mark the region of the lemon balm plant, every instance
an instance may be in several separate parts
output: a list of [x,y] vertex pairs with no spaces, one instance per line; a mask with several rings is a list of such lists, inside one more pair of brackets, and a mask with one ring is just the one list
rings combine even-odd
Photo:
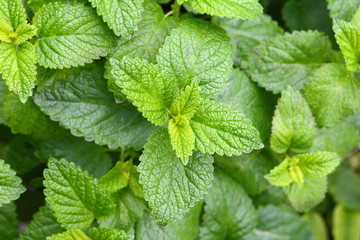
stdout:
[[[359,238],[360,205],[358,148],[360,141],[360,85],[359,81],[360,33],[360,2],[292,0],[285,1],[229,0],[100,0],[0,0],[0,151],[0,239],[40,240],[81,239],[101,240],[106,239],[245,239],[327,239],[331,236],[338,240]],[[320,20],[313,16],[324,15]]]

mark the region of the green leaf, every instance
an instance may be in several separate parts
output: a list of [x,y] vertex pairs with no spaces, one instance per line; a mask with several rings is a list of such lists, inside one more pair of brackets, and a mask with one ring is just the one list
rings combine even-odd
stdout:
[[200,88],[195,85],[190,85],[185,88],[185,89],[172,103],[170,109],[172,116],[176,116],[180,115],[185,119],[189,120],[192,118],[198,107],[201,102]]
[[333,217],[333,222],[332,220],[333,226],[332,231],[335,240],[356,240],[360,238],[360,212],[345,208],[344,206],[338,205],[337,205],[334,210]]
[[321,177],[319,178],[305,178],[304,183],[300,185],[293,183],[290,185],[285,187],[284,190],[288,197],[292,205],[297,211],[302,212],[309,210],[321,202],[325,198],[325,194],[327,190],[327,177]]
[[357,8],[360,4],[360,0],[327,0],[328,4],[328,8],[330,11],[330,16],[333,18],[339,18],[348,21],[350,21]]
[[24,8],[21,0],[1,0],[0,3],[0,21],[6,22],[7,23],[12,26],[13,29],[17,29],[18,26],[23,23],[26,23],[26,17],[25,10]]
[[[45,5],[52,2],[65,2],[69,3],[69,1],[67,0],[26,0],[26,7],[30,8],[34,14],[35,13],[39,11],[39,9],[41,9]],[[89,2],[86,0],[72,0],[71,2],[87,3]]]
[[225,174],[218,170],[216,170],[213,186],[209,191],[205,198],[205,205],[203,219],[203,223],[200,229],[200,238],[203,240],[223,240],[225,235],[227,239],[242,239],[247,234],[255,228],[256,220],[255,210],[251,200],[241,186]]
[[271,183],[269,184],[271,184],[275,186],[286,186],[290,184],[294,181],[290,173],[290,169],[289,171],[290,165],[290,158],[286,158],[286,159],[273,169],[271,170],[269,174],[264,177]]
[[26,42],[17,46],[10,43],[0,42],[0,62],[3,62],[0,66],[0,72],[8,87],[10,91],[12,91],[18,95],[19,95],[21,102],[25,103],[30,95],[32,97],[32,90],[35,86],[36,76],[36,58],[34,46],[30,43]]
[[140,158],[141,163],[138,168],[140,175],[139,180],[143,187],[145,198],[148,202],[157,223],[163,225],[173,221],[178,218],[182,217],[186,211],[202,198],[211,184],[213,169],[213,158],[209,155],[205,155],[197,153],[189,159],[189,163],[185,166],[181,163],[180,159],[176,157],[175,153],[172,148],[169,135],[164,127],[155,131],[149,138],[142,156]]
[[326,226],[325,219],[318,213],[314,211],[311,211],[304,216],[304,220],[308,222],[310,226],[314,236],[313,240],[328,240],[329,238],[328,234],[328,230]]
[[335,37],[338,44],[344,56],[346,66],[349,71],[355,71],[360,69],[360,29],[354,25],[350,23],[340,20],[336,20],[338,21],[334,21],[334,25],[333,28],[335,33]]
[[329,64],[322,67],[316,71],[310,83],[308,83],[303,91],[303,94],[313,112],[316,121],[319,126],[330,126],[341,119],[355,113],[360,108],[360,83],[355,79],[354,74],[346,70],[344,66],[339,64]]
[[18,223],[16,211],[16,206],[13,202],[9,204],[3,205],[0,209],[0,238],[3,239],[16,239],[18,236],[18,230],[17,223]]
[[229,17],[230,18],[251,19],[260,19],[262,12],[262,7],[257,0],[213,0],[210,2],[206,0],[182,0],[178,2],[181,3],[187,1],[192,4],[192,8],[197,11],[205,13],[212,15]]
[[124,163],[120,161],[118,161],[114,167],[99,180],[99,183],[104,187],[111,193],[115,192],[124,188],[129,185],[128,184],[129,180],[132,167],[133,167],[132,162],[133,161],[128,161]]
[[62,226],[68,229],[73,228],[85,229],[91,225],[95,217],[100,219],[111,215],[115,207],[113,200],[108,192],[100,186],[97,181],[85,171],[64,159],[59,160],[51,158],[48,163],[48,169],[44,169],[44,181],[46,200],[50,205],[50,207],[54,212],[55,216]]
[[7,120],[5,116],[4,117],[3,108],[4,102],[4,98],[6,94],[8,89],[7,88],[5,83],[2,79],[0,74],[0,125],[2,124],[6,124]]
[[160,49],[157,57],[157,61],[162,69],[174,76],[179,88],[182,89],[194,82],[201,88],[201,93],[203,97],[210,98],[214,97],[222,92],[231,73],[232,61],[231,43],[223,30],[215,25],[198,20],[191,19],[189,20],[184,20],[178,28],[174,29],[166,40],[164,46]]
[[137,30],[137,26],[141,19],[143,10],[144,10],[143,5],[144,0],[90,0],[93,7],[96,8],[98,14],[102,16],[103,19],[112,30],[119,36],[121,35],[125,37],[131,34]]
[[351,23],[354,26],[358,28],[360,27],[360,6],[359,6],[356,11],[352,18]]
[[213,101],[207,99],[202,101],[197,111],[190,122],[193,130],[196,136],[195,145],[195,149],[203,153],[207,153],[212,154],[216,153],[220,155],[239,155],[243,153],[248,153],[255,149],[263,148],[258,131],[253,127],[250,121],[241,114],[226,106],[221,103]]
[[91,240],[87,235],[80,230],[78,229],[71,229],[71,230],[64,232],[52,235],[51,236],[46,238],[46,240]]
[[243,72],[236,68],[232,73],[229,80],[228,84],[225,89],[223,93],[216,99],[226,105],[227,105],[243,114],[251,120],[258,131],[259,129],[262,141],[268,138],[270,134],[271,128],[271,120],[273,115],[276,102],[275,98],[272,94],[257,86],[257,84],[250,80],[248,76]]
[[152,125],[143,118],[139,112],[127,103],[120,104],[116,104],[113,98],[107,89],[106,81],[103,77],[103,68],[96,64],[92,64],[85,67],[76,69],[59,71],[58,77],[52,80],[51,86],[45,88],[35,96],[35,103],[40,107],[42,111],[50,116],[52,120],[60,122],[63,127],[71,129],[72,133],[77,136],[84,136],[87,141],[95,140],[96,144],[106,144],[111,148],[116,148],[126,145],[140,149],[153,129]]
[[125,57],[120,61],[116,59],[111,59],[112,69],[113,67],[112,74],[116,80],[117,85],[122,88],[122,92],[128,97],[143,115],[146,118],[151,122],[157,125],[161,126],[167,123],[169,119],[169,114],[168,110],[177,94],[177,88],[172,76],[162,71],[158,65],[154,65],[138,58],[133,58]]
[[27,41],[34,37],[36,34],[37,30],[35,26],[28,24],[20,24],[16,30],[15,35],[16,37],[14,41],[12,42],[16,45],[18,45]]
[[107,228],[91,228],[88,234],[93,240],[108,240],[112,239],[121,240],[128,240],[129,238],[126,233],[122,230],[113,229]]
[[282,94],[275,111],[272,123],[272,133],[270,141],[271,147],[275,152],[284,153],[290,150],[296,152],[302,152],[311,147],[316,134],[315,120],[312,115],[311,110],[306,101],[299,91],[297,91],[290,87],[288,87]]
[[26,229],[22,232],[21,232],[19,240],[45,240],[47,236],[65,231],[65,229],[61,227],[59,223],[57,223],[56,219],[53,214],[52,210],[47,206],[42,206],[44,207],[40,207],[39,211],[33,215],[33,218],[31,222],[27,225]]
[[261,151],[255,151],[249,154],[244,154],[240,156],[231,156],[233,157],[215,155],[215,163],[217,167],[233,178],[236,182],[240,183],[247,193],[251,196],[257,195],[266,189],[268,185],[268,181],[263,177],[274,167],[274,162],[267,152]]
[[260,20],[252,21],[244,20],[229,18],[213,17],[212,20],[213,23],[221,27],[225,30],[227,34],[230,38],[233,46],[234,62],[235,65],[239,66],[245,53],[246,53],[262,42],[283,33],[282,27],[281,29],[276,22],[272,20],[269,16],[263,16]]
[[88,6],[84,6],[80,3],[51,3],[45,6],[40,10],[36,14],[33,21],[34,25],[38,28],[38,38],[35,43],[37,58],[40,65],[50,68],[69,68],[73,66],[77,66],[92,62],[94,59],[98,59],[102,56],[106,56],[113,45],[115,39],[112,32],[97,14],[95,10]]
[[291,85],[294,89],[301,89],[306,82],[308,82],[313,72],[322,64],[331,61],[332,52],[331,43],[325,35],[316,31],[298,32],[294,32],[278,36],[262,43],[258,46],[250,53],[248,53],[241,66],[251,75],[251,78],[264,88],[275,93],[279,93]]
[[5,41],[3,42],[11,43],[13,40],[14,31],[12,27],[12,26],[7,23],[3,21],[0,21],[0,41]]
[[21,185],[21,178],[20,178],[16,176],[16,172],[10,168],[10,166],[0,159],[0,207],[1,207],[5,204],[9,203],[14,200],[18,199],[21,193],[22,193],[26,190],[24,186]]

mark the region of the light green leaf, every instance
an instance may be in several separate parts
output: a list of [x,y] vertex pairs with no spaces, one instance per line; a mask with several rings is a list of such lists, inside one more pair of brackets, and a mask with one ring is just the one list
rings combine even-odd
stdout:
[[304,215],[304,220],[308,222],[314,235],[313,240],[328,240],[329,238],[328,230],[326,225],[325,220],[320,214],[320,213],[313,211],[312,211]]
[[348,209],[341,205],[337,205],[334,210],[333,215],[333,222],[332,220],[333,225],[332,232],[335,240],[356,240],[360,239],[360,211],[356,211],[349,209]]
[[100,219],[111,215],[115,207],[113,200],[108,192],[100,186],[97,181],[85,171],[64,159],[59,160],[51,158],[48,163],[48,169],[44,169],[44,181],[46,200],[50,205],[58,222],[64,227],[68,229],[73,228],[85,229],[91,225],[95,217]]
[[45,67],[52,68],[69,68],[73,66],[77,66],[92,62],[94,59],[98,59],[102,56],[106,56],[113,45],[115,39],[113,33],[96,13],[95,9],[80,3],[50,3],[37,12],[32,23],[38,28],[38,38],[35,43],[36,52],[39,64]]
[[[34,14],[35,13],[38,12],[43,6],[52,2],[65,2],[69,3],[69,0],[26,0],[26,7],[30,8]],[[73,0],[70,2],[77,2],[82,3],[84,4],[89,2],[86,0]]]
[[0,41],[5,41],[3,42],[11,43],[13,41],[14,31],[12,27],[12,26],[7,23],[3,21],[0,21]]
[[310,83],[306,85],[303,91],[303,94],[313,112],[316,121],[319,126],[330,126],[341,119],[355,113],[360,108],[360,85],[359,81],[355,79],[354,74],[346,70],[344,66],[339,64],[329,64],[322,67],[316,71]]
[[173,102],[170,108],[170,113],[171,111],[172,116],[176,116],[180,115],[185,119],[190,120],[193,116],[197,109],[201,101],[200,88],[195,85],[190,85],[185,88],[185,89]]
[[276,102],[276,98],[272,94],[257,86],[257,84],[250,80],[248,76],[243,72],[236,68],[231,75],[227,86],[224,92],[216,99],[226,105],[227,105],[243,114],[251,120],[256,128],[259,130],[262,140],[265,140],[269,137],[271,129],[271,119],[272,119]]
[[324,199],[327,188],[327,177],[322,177],[318,178],[306,178],[303,184],[301,185],[293,183],[290,185],[283,188],[288,197],[292,205],[297,211],[302,212],[309,210],[318,204]]
[[126,240],[130,239],[127,235],[123,230],[112,229],[108,228],[91,228],[89,231],[88,235],[94,240],[113,240],[111,239],[118,240]]
[[220,28],[204,21],[191,19],[189,20],[184,20],[178,28],[174,29],[166,40],[164,46],[160,49],[157,57],[157,61],[162,69],[174,76],[179,88],[182,89],[194,82],[201,88],[201,95],[207,98],[212,98],[222,92],[225,86],[231,72],[232,62],[231,44],[224,31]]
[[360,27],[360,4],[352,18],[351,23],[354,26],[358,28]]
[[78,229],[71,229],[71,230],[64,232],[52,235],[51,236],[46,238],[46,240],[91,240],[87,235],[80,230]]
[[243,237],[255,228],[256,222],[255,208],[254,207],[251,200],[241,186],[225,174],[218,170],[216,170],[213,186],[209,191],[205,198],[205,205],[202,225],[200,229],[200,239],[205,240],[223,240],[225,235],[227,239],[243,239]]
[[16,45],[18,45],[25,42],[25,41],[29,40],[35,36],[37,31],[36,27],[32,25],[28,24],[20,24],[16,30],[15,33],[16,39],[12,42]]
[[350,23],[340,20],[335,20],[333,28],[335,33],[335,37],[338,44],[344,56],[346,66],[349,71],[355,71],[360,69],[360,29],[354,25]]
[[65,231],[65,229],[61,227],[59,223],[57,223],[56,219],[53,214],[52,210],[47,206],[42,206],[44,207],[40,207],[39,211],[33,215],[33,218],[31,222],[27,225],[26,229],[22,232],[21,232],[19,240],[45,240],[47,236]]
[[262,42],[283,33],[282,28],[274,21],[268,16],[262,16],[260,20],[251,21],[229,18],[213,17],[212,20],[213,23],[222,27],[230,38],[233,46],[234,61],[235,65],[239,66],[245,53],[246,53]]
[[316,134],[315,120],[312,115],[311,110],[306,101],[299,91],[297,91],[290,87],[288,87],[282,94],[275,111],[272,123],[272,133],[270,141],[271,147],[275,152],[284,153],[290,150],[296,152],[302,152],[311,147]]
[[16,172],[9,167],[11,166],[7,164],[4,162],[5,161],[0,159],[0,207],[1,207],[5,204],[9,203],[14,200],[18,199],[21,193],[22,193],[26,190],[24,186],[21,185],[21,178],[20,178],[16,176]]
[[148,202],[157,223],[163,225],[173,221],[178,218],[182,217],[186,211],[202,198],[211,184],[213,169],[213,160],[212,156],[197,153],[189,159],[189,163],[185,166],[181,163],[180,159],[176,157],[175,153],[172,148],[169,135],[166,129],[162,128],[155,131],[149,138],[142,156],[140,158],[141,163],[138,168],[140,175],[139,180],[143,187],[145,198]]
[[18,26],[23,23],[26,23],[26,17],[25,10],[24,8],[21,0],[1,0],[0,3],[0,21],[3,21],[7,23],[12,26],[13,29],[17,29]]
[[262,43],[258,46],[254,48],[253,52],[248,53],[241,65],[259,85],[275,93],[279,93],[284,90],[290,85],[295,89],[301,89],[305,83],[309,81],[312,74],[320,65],[331,60],[332,52],[331,43],[325,35],[316,31],[298,32],[294,32],[278,36]]
[[[87,141],[95,140],[96,144],[106,144],[111,148],[116,148],[126,145],[140,150],[154,127],[143,118],[139,112],[127,103],[116,104],[113,97],[107,89],[106,81],[103,77],[104,72],[103,67],[96,64],[92,64],[85,67],[68,70],[57,70],[59,73],[52,81],[51,86],[45,88],[35,96],[35,103],[40,106],[41,110],[50,116],[53,121],[60,121],[62,126],[71,129],[72,133],[77,136],[84,136]],[[50,70],[50,72],[54,72],[55,70]]]
[[22,102],[25,103],[30,95],[32,97],[32,90],[35,86],[36,76],[36,56],[34,47],[30,42],[26,42],[17,46],[10,43],[0,42],[0,62],[2,63],[0,66],[0,72],[8,87],[10,91],[12,91],[17,94]]
[[258,1],[259,0],[213,0],[210,2],[206,0],[182,0],[178,2],[181,3],[187,1],[192,4],[192,8],[197,11],[205,13],[212,15],[230,17],[228,18],[253,19],[260,19],[262,12],[262,7]]
[[132,167],[133,167],[132,162],[133,161],[128,161],[124,163],[120,161],[118,161],[114,167],[107,173],[102,177],[100,178],[99,183],[111,193],[115,192],[124,188],[129,185],[128,184],[129,180]]
[[330,16],[333,18],[344,19],[342,20],[350,21],[357,8],[360,4],[360,0],[327,0],[328,4],[328,8],[330,11]]
[[294,181],[291,175],[289,170],[290,166],[290,158],[286,158],[286,159],[273,169],[271,170],[269,174],[264,177],[271,183],[269,184],[271,184],[275,186],[286,186],[290,184]]
[[0,207],[0,238],[5,240],[6,239],[17,239],[18,235],[18,228],[17,223],[18,223],[16,211],[16,206],[14,203],[9,203]]
[[193,130],[196,136],[195,145],[195,149],[203,153],[208,153],[212,154],[216,153],[220,155],[239,155],[243,153],[248,153],[255,149],[263,148],[258,131],[253,127],[250,121],[241,114],[226,106],[221,103],[209,100],[203,100],[200,105],[197,111],[190,122]]
[[167,123],[169,119],[169,109],[178,92],[177,88],[172,76],[162,71],[158,65],[154,65],[138,58],[133,58],[125,57],[120,61],[116,59],[111,59],[113,77],[116,78],[116,84],[122,88],[122,92],[128,97],[143,115],[146,118],[151,122],[157,125],[161,126]]
[[117,36],[121,35],[125,37],[131,34],[137,30],[137,26],[141,19],[143,10],[144,10],[143,5],[144,0],[90,0],[93,7],[96,8],[98,14],[102,16],[103,19],[107,24],[115,33]]

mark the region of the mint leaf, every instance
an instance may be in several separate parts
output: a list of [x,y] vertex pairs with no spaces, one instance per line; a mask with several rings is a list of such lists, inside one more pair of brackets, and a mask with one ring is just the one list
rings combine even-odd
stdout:
[[276,98],[272,94],[257,86],[257,84],[250,80],[248,76],[243,72],[236,68],[232,73],[229,80],[228,84],[222,94],[220,94],[217,100],[227,105],[243,114],[251,120],[258,131],[259,129],[262,141],[268,138],[270,134],[271,128],[271,121],[273,114],[276,102]]
[[213,17],[212,20],[213,23],[221,27],[225,30],[227,34],[230,38],[233,46],[233,52],[234,56],[233,60],[235,65],[239,66],[245,53],[251,50],[256,46],[260,44],[261,42],[272,38],[283,33],[282,28],[274,21],[268,16],[262,16],[260,20],[256,20],[252,21],[229,18]]
[[113,45],[114,40],[114,36],[107,26],[91,7],[78,3],[50,3],[37,12],[32,23],[38,28],[38,38],[35,43],[37,58],[40,65],[50,68],[69,68],[73,66],[77,66],[92,62],[94,59],[98,59],[102,56],[106,56]]
[[230,18],[251,19],[257,19],[261,17],[262,11],[262,7],[258,1],[256,0],[212,0],[211,3],[206,0],[180,0],[179,3],[187,1],[191,4],[194,10],[212,15],[221,16],[225,16]]
[[48,169],[44,169],[44,181],[46,200],[50,205],[50,207],[54,212],[55,216],[62,226],[68,229],[73,228],[85,229],[91,225],[95,217],[100,219],[111,215],[115,207],[113,200],[108,192],[99,185],[97,181],[85,171],[64,159],[59,160],[51,158],[48,163]]
[[128,97],[143,115],[147,119],[154,124],[161,126],[168,122],[169,118],[169,114],[168,110],[177,94],[177,88],[172,76],[163,72],[158,65],[154,65],[138,58],[133,58],[125,57],[120,61],[116,59],[111,59],[112,69],[113,67],[112,74],[116,80],[117,85],[122,88],[122,92]]
[[294,181],[290,173],[290,158],[286,158],[286,159],[273,169],[271,170],[269,174],[264,177],[271,183],[269,184],[271,184],[275,186],[286,186],[290,184]]
[[194,83],[201,87],[201,93],[203,97],[210,98],[214,97],[223,91],[231,71],[232,64],[231,60],[232,56],[230,42],[224,31],[220,28],[203,21],[191,19],[183,21],[178,28],[174,29],[166,40],[164,46],[160,49],[157,57],[157,61],[162,69],[174,76],[178,86],[181,90],[192,83]]
[[[261,86],[274,93],[278,93],[284,90],[289,86],[295,89],[301,89],[305,83],[309,81],[312,74],[320,65],[331,60],[332,52],[331,43],[325,35],[316,31],[298,32],[296,31],[292,33],[285,33],[262,43],[258,46],[250,53],[248,53],[241,66],[252,76],[250,77]],[[316,45],[316,48],[312,47]]]
[[138,168],[140,175],[139,180],[143,187],[145,198],[148,202],[157,223],[160,224],[166,224],[173,221],[178,218],[182,217],[188,209],[192,207],[198,201],[202,198],[211,184],[213,168],[212,164],[213,158],[209,155],[204,155],[197,152],[192,158],[191,156],[188,163],[185,167],[176,156],[171,144],[169,135],[165,128],[156,130],[149,138],[145,145],[143,154],[140,158],[141,163]]
[[59,70],[59,76],[55,78],[53,84],[42,91],[35,95],[35,103],[40,106],[41,110],[50,116],[52,120],[59,121],[65,127],[71,129],[72,133],[77,136],[84,136],[86,140],[90,141],[94,140],[98,144],[106,144],[111,148],[116,148],[127,145],[134,147],[138,149],[142,147],[153,128],[133,107],[126,103],[120,104],[116,104],[113,98],[107,89],[106,81],[103,77],[103,68],[96,64],[93,64],[77,70]]
[[13,41],[14,31],[12,27],[12,26],[7,23],[3,21],[0,21],[0,41],[5,41],[3,42],[11,43]]
[[88,234],[91,238],[91,239],[98,240],[106,240],[111,239],[122,240],[126,240],[130,239],[124,231],[115,229],[105,228],[91,228]]
[[352,1],[346,0],[327,0],[328,4],[328,8],[330,11],[330,16],[333,18],[339,18],[348,21],[350,21],[357,8],[360,4],[360,0],[350,0]]
[[330,126],[341,119],[355,113],[360,108],[360,83],[355,79],[354,74],[346,70],[344,66],[339,64],[328,64],[320,68],[315,72],[311,82],[306,85],[303,91],[304,96],[313,112],[316,121],[319,126]]
[[360,231],[358,227],[360,224],[360,212],[349,209],[341,205],[337,205],[334,210],[333,215],[332,227],[332,232],[335,239],[342,239],[355,240],[360,238]]
[[17,46],[10,43],[0,42],[0,62],[3,62],[0,66],[0,72],[8,87],[10,91],[12,91],[18,95],[21,101],[21,102],[25,103],[30,95],[32,97],[32,90],[35,86],[36,76],[36,58],[34,46],[28,42],[23,43]]
[[220,155],[239,155],[243,153],[248,153],[255,149],[263,148],[258,131],[253,127],[250,121],[241,114],[226,106],[221,103],[213,101],[207,99],[202,101],[197,111],[190,122],[196,137],[195,144],[195,149],[203,153],[207,153],[212,154],[216,153]]
[[24,8],[21,0],[2,0],[0,3],[0,21],[3,21],[11,25],[14,30],[17,29],[18,26],[23,23],[26,23],[26,17],[25,10]]
[[325,240],[329,238],[328,233],[327,224],[326,226],[325,220],[319,213],[315,211],[312,211],[304,215],[304,220],[308,222],[311,228],[311,230],[313,234],[314,239],[323,240]]
[[56,220],[51,209],[47,206],[42,206],[44,207],[40,207],[39,211],[33,215],[33,218],[31,222],[27,225],[26,229],[22,232],[21,232],[19,240],[45,240],[47,236],[65,231]]
[[306,101],[299,91],[295,91],[292,87],[288,87],[282,94],[275,111],[272,123],[272,133],[270,141],[271,147],[275,152],[284,153],[290,150],[296,152],[302,152],[311,147],[316,134],[315,120],[312,115],[311,110]]
[[360,32],[359,27],[347,22],[340,20],[336,20],[338,21],[334,21],[334,25],[333,28],[335,33],[335,37],[338,44],[344,56],[345,62],[346,62],[346,66],[349,71],[354,71],[360,69]]
[[7,88],[5,83],[2,79],[0,74],[0,125],[2,124],[6,124],[7,120],[5,116],[4,115],[3,110],[3,106],[4,100],[3,100],[7,92]]
[[128,184],[131,172],[133,165],[132,166],[132,161],[128,161],[124,163],[120,161],[118,161],[114,167],[101,178],[100,177],[99,183],[111,193],[115,192],[124,188],[129,185]]
[[195,85],[191,85],[186,87],[184,91],[172,102],[170,109],[171,114],[174,116],[179,116],[179,115],[189,120],[192,118],[198,107],[201,102],[200,88]]
[[251,200],[243,189],[238,183],[234,182],[231,178],[220,171],[216,169],[213,186],[209,191],[205,198],[205,205],[203,219],[203,223],[200,229],[200,239],[207,240],[224,239],[224,235],[228,239],[242,239],[247,234],[254,229],[256,222],[255,210]]
[[16,37],[14,41],[12,42],[16,45],[23,43],[32,38],[36,35],[37,30],[35,26],[28,24],[20,24],[16,30],[15,35]]
[[20,178],[16,176],[16,172],[9,167],[11,166],[7,164],[4,162],[5,161],[0,159],[0,207],[1,207],[5,204],[9,203],[14,200],[18,199],[21,193],[22,193],[26,190],[24,186],[21,185],[21,178]]
[[16,210],[16,206],[14,203],[10,203],[0,207],[0,238],[3,239],[16,239],[18,236],[17,217]]
[[52,235],[51,236],[46,238],[46,240],[91,240],[87,235],[80,230],[78,229],[71,229],[71,230],[64,232]]
[[96,8],[98,14],[101,15],[103,19],[107,24],[115,33],[117,35],[127,36],[131,34],[136,30],[137,30],[137,26],[141,19],[143,10],[143,4],[144,0],[91,0],[90,1],[93,7]]

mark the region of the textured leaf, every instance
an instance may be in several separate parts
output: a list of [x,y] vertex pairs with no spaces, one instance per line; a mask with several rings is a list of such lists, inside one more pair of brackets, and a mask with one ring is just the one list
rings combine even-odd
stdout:
[[337,205],[334,210],[333,217],[333,226],[332,230],[333,234],[335,240],[356,240],[360,238],[360,212],[348,209],[343,206],[339,205]]
[[360,4],[360,0],[327,0],[328,4],[328,8],[330,11],[330,16],[333,18],[338,18],[349,21],[352,17],[356,10],[356,9]]
[[294,181],[290,173],[290,169],[289,171],[290,165],[290,158],[286,158],[286,159],[273,169],[271,170],[269,174],[265,176],[268,181],[273,185],[276,186],[286,186],[290,184]]
[[200,90],[200,88],[194,85],[190,85],[185,88],[185,89],[173,102],[170,108],[170,113],[171,111],[172,116],[176,116],[180,115],[186,119],[190,120],[193,116],[197,109],[201,101]]
[[88,234],[91,238],[91,239],[98,240],[109,240],[113,239],[120,240],[128,240],[129,238],[125,232],[121,230],[104,228],[91,228]]
[[0,21],[0,41],[5,41],[3,42],[11,43],[13,41],[14,31],[11,25],[3,21]]
[[137,26],[141,19],[143,10],[143,4],[144,0],[90,0],[93,7],[96,8],[98,14],[102,16],[103,19],[108,25],[115,33],[117,35],[127,36],[131,34],[136,30],[137,30]]
[[24,192],[26,190],[24,186],[21,185],[21,180],[20,178],[16,176],[16,172],[10,168],[10,166],[0,159],[0,207],[1,207],[5,204],[10,203],[10,202],[19,198],[20,194]]
[[256,222],[255,210],[251,200],[239,184],[235,182],[228,176],[218,170],[215,173],[214,183],[212,187],[209,191],[205,198],[205,205],[203,219],[203,223],[200,230],[200,239],[205,240],[223,240],[225,235],[227,239],[242,239],[247,234],[254,229]]
[[50,3],[37,12],[32,23],[38,28],[38,38],[35,43],[36,52],[39,64],[45,67],[54,68],[68,68],[74,66],[84,65],[84,63],[89,63],[101,56],[106,56],[113,45],[115,39],[113,33],[91,7],[78,3]]
[[114,167],[99,180],[99,183],[110,192],[112,193],[122,189],[126,187],[128,184],[132,167],[132,161],[128,161],[124,163],[120,161],[118,161]]
[[27,226],[25,230],[20,235],[20,236],[19,240],[45,240],[47,236],[65,231],[65,229],[61,227],[59,223],[57,223],[56,219],[53,214],[51,210],[48,206],[44,206],[40,208],[38,212],[33,215],[33,219]]
[[213,0],[210,2],[206,0],[179,0],[180,3],[187,1],[192,4],[192,8],[198,11],[212,15],[221,16],[225,16],[230,18],[251,19],[257,19],[261,17],[262,11],[262,7],[257,0]]
[[270,39],[278,35],[283,33],[282,28],[274,21],[268,16],[264,16],[259,20],[253,21],[243,20],[231,18],[227,18],[213,17],[212,22],[221,27],[225,30],[227,34],[230,38],[233,46],[234,61],[235,65],[239,66],[245,53],[246,53],[258,45],[263,41]]
[[275,93],[279,93],[291,85],[294,89],[300,89],[309,79],[318,66],[331,60],[332,51],[331,44],[327,37],[317,31],[299,32],[296,31],[290,34],[288,33],[276,37],[262,43],[258,46],[250,53],[248,53],[241,66],[245,68],[252,78],[255,81],[261,86]]
[[176,156],[172,148],[169,135],[165,129],[159,129],[150,137],[146,145],[143,154],[140,158],[141,163],[138,168],[140,175],[139,180],[143,187],[145,198],[148,202],[154,216],[158,224],[166,224],[173,221],[181,216],[198,201],[202,198],[211,184],[213,168],[212,164],[213,158],[209,155],[203,155],[198,153],[191,157],[188,164],[185,167]]
[[[40,8],[41,9],[45,5],[52,2],[69,2],[69,0],[26,0],[26,7],[30,8],[34,13],[38,12]],[[88,1],[86,0],[72,0],[71,2],[88,3]]]
[[183,21],[180,26],[172,31],[170,36],[166,40],[164,46],[160,49],[157,57],[157,61],[162,69],[174,76],[180,89],[182,89],[191,83],[195,83],[202,88],[201,92],[202,96],[209,98],[214,97],[223,91],[231,71],[232,61],[231,45],[228,38],[222,29],[203,21],[191,19]]
[[297,211],[302,212],[309,210],[321,202],[325,198],[325,194],[327,190],[327,177],[321,177],[319,178],[304,179],[304,184],[300,185],[293,183],[290,185],[285,187],[284,189],[292,205]]
[[10,91],[12,91],[17,94],[22,102],[25,103],[30,95],[32,97],[32,90],[35,86],[36,76],[36,58],[34,46],[30,43],[26,42],[17,46],[10,43],[0,42],[0,62],[2,63],[0,66],[0,72],[8,87]]
[[18,45],[27,41],[34,37],[36,34],[37,30],[35,26],[28,24],[20,24],[16,30],[15,35],[16,37],[14,41],[12,42],[16,45]]
[[355,113],[360,108],[360,83],[354,77],[353,73],[347,71],[344,66],[337,64],[329,64],[322,67],[316,71],[310,83],[308,83],[303,91],[304,96],[313,112],[316,121],[319,126],[329,126],[341,119]]
[[354,25],[350,23],[340,20],[334,22],[333,28],[335,33],[335,37],[338,44],[344,56],[345,62],[346,62],[346,66],[349,71],[354,71],[360,68],[360,29]]
[[219,156],[215,155],[215,163],[217,167],[218,167],[228,175],[232,177],[236,182],[240,183],[247,193],[252,196],[257,195],[266,189],[268,183],[264,177],[274,166],[275,164],[270,155],[263,151],[261,152],[255,152],[255,151],[249,154],[244,154],[240,156],[234,156],[230,157],[224,156]]
[[52,235],[51,236],[46,238],[46,240],[91,240],[87,235],[80,230],[78,229],[71,229],[71,230],[64,232]]
[[116,148],[127,145],[134,147],[138,149],[142,147],[153,128],[134,108],[127,103],[120,104],[116,104],[113,98],[107,89],[106,81],[103,77],[103,69],[97,65],[93,64],[77,70],[63,70],[50,87],[46,87],[43,91],[35,95],[35,103],[40,106],[41,110],[50,116],[52,120],[59,121],[65,128],[70,128],[73,134],[77,136],[84,136],[87,141],[95,140],[96,144],[106,144],[111,148]]
[[227,86],[224,91],[217,100],[227,105],[243,114],[251,120],[256,128],[259,130],[262,140],[268,139],[271,129],[271,121],[273,114],[276,102],[275,98],[272,94],[257,86],[257,84],[252,81],[248,78],[246,74],[238,69],[235,69],[231,75]]
[[16,210],[16,206],[13,202],[9,204],[3,205],[0,209],[0,238],[3,239],[16,239],[18,236],[17,217]]
[[116,78],[116,84],[122,88],[122,92],[128,97],[143,115],[146,118],[153,123],[161,126],[168,122],[169,118],[169,114],[168,110],[170,107],[177,94],[177,89],[176,84],[171,76],[162,71],[158,65],[154,65],[138,58],[133,58],[125,57],[120,61],[116,59],[111,59],[113,77]]
[[191,120],[191,126],[196,136],[195,149],[203,153],[208,153],[212,154],[216,153],[220,155],[239,155],[243,153],[248,153],[255,149],[263,148],[258,131],[253,127],[250,121],[241,114],[226,106],[221,103],[209,100],[203,100],[200,105],[197,111]]
[[45,179],[44,184],[45,188],[44,192],[46,196],[46,201],[50,204],[50,208],[54,211],[55,216],[62,226],[68,229],[73,228],[86,229],[93,221],[95,217],[100,219],[111,215],[115,207],[113,200],[108,192],[99,185],[97,181],[85,171],[64,159],[59,160],[51,158],[48,163],[48,169],[45,169],[44,174]]
[[272,133],[270,141],[271,147],[275,152],[284,153],[290,150],[296,152],[302,152],[311,147],[313,141],[315,137],[316,130],[315,125],[316,125],[314,117],[312,115],[311,110],[306,101],[299,91],[295,91],[290,87],[282,93],[275,111],[272,123]]
[[26,19],[25,10],[24,8],[21,0],[1,0],[0,3],[0,21],[3,21],[11,25],[14,30],[17,29],[18,26],[23,23],[26,23]]

